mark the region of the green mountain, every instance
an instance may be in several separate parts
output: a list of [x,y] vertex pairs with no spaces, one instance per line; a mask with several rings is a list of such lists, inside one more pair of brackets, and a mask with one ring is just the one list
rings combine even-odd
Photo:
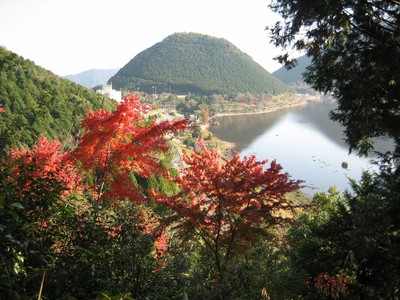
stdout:
[[273,76],[250,57],[226,40],[195,33],[175,33],[137,55],[114,75],[109,81],[115,89],[134,90],[139,89],[148,93],[171,92],[175,94],[185,94],[189,92],[201,95],[218,94],[235,94],[241,92],[249,92],[253,94],[267,94],[274,95],[292,90]]
[[107,81],[120,69],[92,69],[76,74],[63,76],[63,78],[65,78],[89,88],[92,88],[99,85],[103,85],[107,83]]
[[271,74],[273,75],[280,80],[286,84],[290,85],[293,84],[304,83],[303,74],[306,70],[306,66],[307,68],[309,66],[311,62],[311,58],[308,57],[304,55],[304,56],[299,57],[295,60],[297,60],[297,65],[293,68],[289,70],[288,70],[284,67],[282,67]]
[[4,111],[0,116],[0,153],[7,147],[32,146],[42,133],[51,139],[60,139],[68,147],[73,147],[79,128],[80,121],[85,115],[88,110],[96,110],[100,108],[111,109],[114,105],[113,101],[104,96],[96,94],[87,88],[60,77],[9,51],[0,46],[0,104]]

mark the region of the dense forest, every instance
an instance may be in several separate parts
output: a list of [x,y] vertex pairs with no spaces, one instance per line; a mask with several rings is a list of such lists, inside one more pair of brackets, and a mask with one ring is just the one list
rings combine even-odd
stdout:
[[60,77],[9,51],[0,46],[0,103],[5,112],[0,115],[0,150],[6,146],[15,147],[32,146],[41,134],[45,135],[51,139],[62,138],[66,145],[70,147],[74,144],[81,120],[88,110],[96,110],[100,108],[112,108],[115,104],[109,98],[96,94],[88,89]]
[[278,80],[258,64],[249,56],[241,51],[228,41],[205,35],[190,33],[176,33],[140,53],[122,68],[109,81],[116,89],[135,90],[139,89],[148,93],[172,92],[174,94],[185,94],[189,92],[201,95],[216,94],[224,94],[233,95],[240,92],[248,92],[254,94],[266,94],[273,95],[291,91],[291,89]]

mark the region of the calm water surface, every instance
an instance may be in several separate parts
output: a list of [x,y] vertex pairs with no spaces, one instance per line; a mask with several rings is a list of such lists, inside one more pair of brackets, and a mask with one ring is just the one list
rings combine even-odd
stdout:
[[[219,117],[220,126],[210,128],[214,135],[223,140],[235,143],[235,150],[239,151],[242,156],[255,154],[259,160],[267,159],[276,161],[281,164],[285,172],[291,174],[293,179],[303,179],[308,187],[303,190],[310,195],[320,191],[325,191],[331,186],[336,186],[342,191],[349,187],[348,178],[360,179],[362,171],[374,168],[369,162],[370,158],[361,158],[353,154],[349,155],[347,147],[344,142],[343,130],[337,123],[330,120],[328,115],[332,107],[325,104],[310,104],[304,107],[261,114]],[[348,169],[342,168],[342,162],[348,162]]]

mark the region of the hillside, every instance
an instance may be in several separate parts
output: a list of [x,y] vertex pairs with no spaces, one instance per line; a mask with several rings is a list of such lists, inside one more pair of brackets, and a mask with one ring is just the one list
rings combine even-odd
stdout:
[[112,101],[104,96],[99,95],[86,88],[67,80],[63,79],[8,50],[0,46],[0,104],[4,110],[0,115],[0,153],[7,146],[13,147],[20,146],[31,146],[40,135],[44,134],[51,139],[58,138],[65,142],[65,145],[71,147],[77,134],[81,118],[86,114],[87,110],[96,110],[100,108],[112,108],[114,105]]
[[92,88],[98,85],[102,85],[106,84],[109,79],[114,75],[116,74],[119,69],[92,69],[76,74],[63,76],[63,78],[65,78],[89,88]]
[[253,94],[268,94],[273,95],[283,93],[291,90],[257,63],[248,55],[244,53],[228,41],[205,35],[192,33],[176,33],[140,53],[121,69],[109,80],[116,89],[142,90],[148,93],[170,92],[174,94],[185,94],[189,92],[202,95],[213,94],[235,94],[241,92],[249,92]]
[[293,68],[289,70],[288,70],[284,67],[282,67],[271,74],[286,84],[291,85],[291,84],[302,83],[304,82],[302,74],[306,71],[306,67],[311,63],[311,59],[309,57],[305,56],[300,56],[302,57],[297,58],[297,65]]

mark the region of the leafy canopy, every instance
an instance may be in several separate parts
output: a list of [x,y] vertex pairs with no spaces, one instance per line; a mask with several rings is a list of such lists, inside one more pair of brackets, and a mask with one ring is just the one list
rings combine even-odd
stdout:
[[67,293],[83,299],[94,299],[96,294],[105,289],[111,292],[127,291],[136,298],[148,296],[162,286],[161,282],[165,281],[167,286],[171,286],[171,281],[162,273],[170,267],[163,264],[168,246],[168,239],[160,223],[160,218],[145,200],[142,188],[135,180],[135,176],[150,177],[153,173],[164,174],[165,168],[160,160],[160,152],[168,150],[165,134],[186,128],[186,120],[157,123],[151,122],[144,117],[147,108],[139,104],[139,99],[130,94],[114,111],[99,110],[89,112],[82,124],[84,132],[76,150],[63,152],[61,143],[57,141],[50,142],[44,135],[31,149],[11,149],[6,157],[0,157],[0,243],[2,248],[0,264],[0,298],[17,299],[22,295],[34,294],[43,275],[46,271],[46,287],[44,294],[49,298],[58,298]]
[[277,59],[290,67],[291,61],[288,52],[293,49],[303,51],[313,60],[305,75],[306,82],[319,92],[330,93],[338,100],[338,107],[330,116],[345,127],[346,138],[351,150],[355,149],[365,154],[373,148],[372,138],[381,137],[390,137],[396,142],[397,154],[400,150],[399,106],[400,102],[400,72],[398,67],[400,63],[400,5],[398,1],[362,0],[364,1],[342,0],[327,1],[323,0],[312,1],[302,0],[297,1],[283,0],[273,0],[269,6],[283,18],[270,28],[271,40],[276,46],[288,51]]
[[[313,290],[317,293],[327,293],[326,284],[333,288],[340,288],[347,294],[349,299],[395,299],[398,294],[398,285],[400,278],[399,259],[400,239],[398,234],[400,229],[399,200],[399,177],[393,175],[390,165],[383,165],[379,174],[372,174],[364,173],[360,182],[351,181],[351,192],[347,192],[342,196],[336,189],[332,188],[326,193],[317,193],[313,198],[314,207],[300,216],[289,230],[287,237],[288,244],[287,255],[291,271],[295,274],[297,284],[293,285],[291,292],[295,296],[308,294]],[[332,279],[342,280],[338,286],[333,285]]]
[[[124,293],[138,299],[163,299],[180,298],[190,292],[190,298],[224,298],[238,292],[234,282],[252,279],[255,273],[264,268],[258,266],[258,249],[264,245],[262,239],[273,227],[285,221],[285,212],[297,207],[285,198],[285,194],[299,187],[300,182],[291,180],[288,174],[281,173],[281,167],[274,162],[265,170],[266,161],[258,162],[254,156],[241,159],[238,154],[223,164],[217,152],[208,150],[200,140],[193,155],[183,155],[187,167],[178,178],[170,178],[172,185],[178,183],[179,189],[170,189],[168,195],[153,191],[154,202],[147,201],[148,191],[142,181],[155,175],[166,175],[167,135],[187,127],[187,120],[157,123],[144,115],[147,110],[134,95],[130,95],[113,111],[90,111],[82,123],[82,136],[75,150],[63,152],[61,144],[43,137],[29,150],[10,149],[9,156],[0,158],[0,243],[2,247],[0,263],[0,298],[15,299],[30,297],[36,293],[41,279],[46,274],[43,296],[49,298],[75,297],[81,299],[94,299],[99,292]],[[244,282],[242,294],[255,295],[254,286],[261,290],[264,280],[258,280],[250,286]],[[191,245],[207,245],[193,250],[184,249],[187,243],[181,243],[181,236],[189,237]],[[241,269],[246,273],[229,276]],[[172,223],[176,230],[165,230]],[[170,209],[163,210],[161,205]]]

